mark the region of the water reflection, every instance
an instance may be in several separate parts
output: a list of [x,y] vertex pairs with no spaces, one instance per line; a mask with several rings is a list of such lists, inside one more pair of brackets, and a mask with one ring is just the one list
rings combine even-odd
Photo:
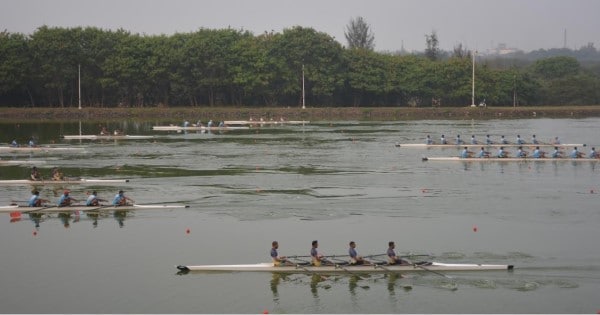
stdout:
[[[56,213],[55,218],[52,214],[46,213],[41,213],[31,212],[27,214],[29,219],[34,225],[35,229],[39,231],[41,224],[49,219],[56,218],[60,221],[64,228],[70,228],[72,224],[87,220],[85,219],[92,221],[92,228],[98,228],[100,220],[111,217],[109,211],[67,211]],[[114,211],[112,216],[117,222],[119,227],[122,228],[125,226],[125,221],[128,216],[128,211]],[[13,223],[20,222],[22,219],[20,212],[11,213],[10,222]]]

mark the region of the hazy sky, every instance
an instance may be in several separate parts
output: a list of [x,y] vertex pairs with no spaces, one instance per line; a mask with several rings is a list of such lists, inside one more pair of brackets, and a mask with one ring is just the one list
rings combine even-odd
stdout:
[[577,49],[590,42],[600,49],[600,0],[360,0],[168,0],[0,0],[0,30],[30,34],[42,25],[66,27],[93,26],[105,29],[115,29],[122,28],[133,33],[148,34],[172,34],[176,32],[192,32],[200,28],[220,29],[228,27],[247,30],[257,34],[272,30],[276,32],[298,25],[329,34],[342,44],[346,45],[344,31],[351,18],[362,16],[370,25],[375,37],[376,51],[394,51],[402,49],[423,51],[425,47],[425,34],[437,31],[441,49],[450,50],[459,43],[468,48],[484,51],[501,43],[527,51],[543,48],[563,48],[565,29],[567,33],[567,48]]

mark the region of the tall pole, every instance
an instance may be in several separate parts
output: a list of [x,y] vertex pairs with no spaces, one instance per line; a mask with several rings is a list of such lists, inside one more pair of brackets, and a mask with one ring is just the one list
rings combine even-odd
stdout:
[[304,63],[302,66],[302,109],[305,109],[305,86],[304,69]]
[[81,105],[81,68],[79,63],[78,65],[78,106],[79,110],[81,110],[82,106]]
[[474,51],[472,55],[472,102],[471,106],[476,106],[474,101],[475,97],[475,58],[476,51]]
[[513,84],[513,107],[516,107],[516,75],[513,75],[513,81],[514,79]]

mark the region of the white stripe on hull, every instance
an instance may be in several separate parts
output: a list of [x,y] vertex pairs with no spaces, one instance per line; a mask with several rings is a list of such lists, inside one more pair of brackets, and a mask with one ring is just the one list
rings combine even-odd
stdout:
[[502,147],[518,147],[520,146],[529,148],[542,147],[586,147],[586,144],[536,144],[521,144],[523,145],[515,144],[489,144],[491,145],[483,144],[459,144],[461,145],[453,144],[429,144],[431,145],[420,143],[412,143],[408,144],[396,144],[396,147],[417,148],[464,148],[465,146],[470,148],[477,147],[493,147],[497,148]]
[[41,160],[34,160],[36,161],[30,160],[22,160],[24,161],[16,160],[0,160],[0,165],[8,166],[11,165],[19,165],[30,164],[28,165],[35,164],[45,164],[46,162],[47,161]]
[[85,149],[81,147],[45,147],[41,146],[35,147],[16,147],[4,146],[0,146],[0,151],[4,152],[8,151],[9,152],[36,152],[59,151],[81,151]]
[[324,266],[316,267],[307,265],[305,266],[282,266],[276,267],[271,263],[248,264],[238,265],[203,265],[177,266],[177,268],[183,271],[197,271],[242,272],[269,272],[292,273],[340,273],[344,272],[367,273],[411,272],[425,271],[429,270],[434,271],[469,271],[492,270],[509,270],[514,269],[512,265],[467,264],[450,264],[435,262],[430,265],[421,267],[412,265],[384,265],[380,266],[370,265],[352,266],[348,265],[338,266]]
[[126,183],[130,181],[127,179],[83,179],[61,180],[57,181],[49,180],[34,181],[25,179],[21,180],[0,180],[0,185],[48,185],[71,184],[105,184],[122,183]]
[[131,206],[117,206],[119,207],[111,206],[77,206],[59,207],[57,206],[41,207],[13,206],[0,206],[0,213],[13,212],[17,212],[28,213],[32,212],[37,213],[62,213],[80,211],[127,211],[131,210],[154,209],[188,208],[190,206],[178,204],[163,204],[149,205],[136,204]]
[[566,161],[575,162],[600,162],[600,159],[582,158],[513,158],[497,158],[493,157],[487,158],[471,158],[449,157],[423,157],[422,160],[425,161],[450,161],[473,162],[568,162]]

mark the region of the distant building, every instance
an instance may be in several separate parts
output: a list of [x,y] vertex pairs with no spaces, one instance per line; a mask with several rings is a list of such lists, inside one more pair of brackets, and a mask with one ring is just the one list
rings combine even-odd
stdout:
[[486,51],[486,55],[492,56],[497,55],[505,55],[515,53],[519,51],[519,49],[515,48],[510,48],[504,43],[499,43],[496,48],[489,49]]

